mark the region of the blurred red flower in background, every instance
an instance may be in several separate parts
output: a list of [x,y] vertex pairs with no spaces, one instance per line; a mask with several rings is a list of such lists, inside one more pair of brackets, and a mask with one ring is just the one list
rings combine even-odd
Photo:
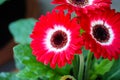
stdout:
[[60,4],[54,8],[57,9],[67,9],[71,12],[75,11],[76,12],[86,13],[90,10],[99,9],[104,10],[106,8],[110,8],[111,0],[53,0],[52,3],[55,4]]

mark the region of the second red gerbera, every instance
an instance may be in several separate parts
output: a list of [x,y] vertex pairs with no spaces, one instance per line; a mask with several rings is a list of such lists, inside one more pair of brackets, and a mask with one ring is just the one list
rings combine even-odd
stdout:
[[102,56],[105,58],[107,58],[111,60],[113,58],[117,59],[120,56],[117,54],[120,54],[120,26],[119,28],[120,24],[120,13],[116,13],[115,10],[106,10],[106,12],[95,11],[99,13],[100,14],[91,14],[91,15],[88,19],[86,18],[82,18],[81,23],[81,27],[86,31],[83,34],[83,36],[85,43],[84,43],[86,48],[91,50],[91,52],[93,52],[96,58],[100,58]]
[[56,65],[57,63],[58,67],[60,67],[64,66],[66,63],[70,64],[74,57],[74,54],[77,53],[81,53],[80,49],[81,45],[81,39],[79,33],[80,28],[78,24],[77,23],[76,19],[72,19],[71,21],[71,17],[70,14],[66,14],[66,16],[63,11],[57,12],[53,11],[52,13],[47,13],[47,15],[45,16],[41,16],[39,20],[36,24],[31,35],[32,40],[31,44],[32,50],[33,48],[33,53],[37,58],[37,60],[46,64],[50,63],[50,65],[53,69]]

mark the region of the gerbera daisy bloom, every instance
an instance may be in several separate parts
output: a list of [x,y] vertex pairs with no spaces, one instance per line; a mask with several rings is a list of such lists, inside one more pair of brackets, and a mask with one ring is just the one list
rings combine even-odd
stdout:
[[69,75],[65,75],[61,77],[60,80],[76,80],[73,76]]
[[47,65],[49,63],[52,68],[56,68],[55,67],[57,63],[58,67],[63,67],[66,63],[70,64],[74,57],[74,54],[77,53],[81,53],[80,46],[81,48],[81,43],[82,43],[81,39],[79,35],[80,34],[79,32],[80,28],[75,18],[71,20],[71,15],[69,13],[65,14],[64,13],[63,11],[57,12],[53,11],[52,13],[47,13],[46,16],[41,16],[39,20],[35,25],[35,26],[31,35],[32,40],[31,45],[33,52],[33,53],[36,57],[38,61],[42,62]]
[[87,18],[82,18],[81,22],[81,26],[83,30],[84,28],[84,33],[82,34],[85,42],[84,44],[87,49],[91,49],[89,50],[95,54],[93,55],[97,58],[100,58],[100,56],[104,56],[102,57],[107,58],[110,60],[113,58],[117,59],[120,56],[117,54],[120,54],[120,26],[119,28],[120,24],[120,13],[116,13],[115,10],[107,10],[104,12],[99,12],[99,14],[91,14],[91,17],[90,15],[87,21]]
[[103,10],[103,8],[110,8],[111,0],[53,0],[52,3],[55,4],[59,4],[58,7],[57,5],[55,9],[68,9],[71,13],[73,11],[87,13],[89,9],[90,10],[99,9]]

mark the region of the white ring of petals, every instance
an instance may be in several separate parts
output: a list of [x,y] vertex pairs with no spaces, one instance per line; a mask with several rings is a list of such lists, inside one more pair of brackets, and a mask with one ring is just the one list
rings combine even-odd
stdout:
[[[50,29],[49,28],[46,32],[46,35],[44,41],[44,45],[46,45],[46,50],[47,48],[48,52],[51,52],[52,51],[57,53],[63,51],[67,49],[71,40],[71,35],[70,37],[71,33],[68,29],[67,31],[66,28],[64,26],[60,25],[54,25],[54,27]],[[52,46],[51,43],[51,38],[55,31],[56,32],[57,31],[60,30],[66,33],[68,39],[66,45],[63,47],[58,49]]]
[[[94,0],[88,0],[88,3],[84,6],[80,6],[83,8],[85,8],[87,6],[92,5]],[[68,0],[66,0],[66,2],[76,7],[80,7],[77,5],[73,4]]]
[[[90,34],[91,34],[93,39],[95,39],[96,42],[102,45],[108,45],[112,44],[114,38],[114,34],[112,29],[110,25],[109,25],[105,22],[102,20],[98,20],[96,21],[92,21],[91,24]],[[110,37],[108,41],[106,42],[102,42],[102,43],[96,40],[97,39],[93,37],[95,36],[92,35],[92,30],[94,26],[96,26],[97,25],[104,25],[108,30]]]

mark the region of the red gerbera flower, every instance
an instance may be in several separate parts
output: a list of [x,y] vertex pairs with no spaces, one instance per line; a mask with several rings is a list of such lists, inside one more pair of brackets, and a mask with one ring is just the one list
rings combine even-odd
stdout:
[[81,12],[85,12],[85,13],[89,10],[93,10],[97,8],[97,9],[100,8],[98,9],[106,8],[110,8],[111,0],[53,0],[52,3],[55,4],[61,4],[54,9],[67,9],[71,12],[72,11]]
[[91,14],[91,17],[90,15],[88,22],[86,18],[82,18],[81,23],[81,27],[86,31],[83,33],[83,37],[85,42],[85,46],[86,48],[91,50],[91,52],[93,52],[96,58],[100,58],[100,56],[104,56],[102,57],[107,58],[111,60],[113,58],[117,59],[119,57],[118,54],[120,54],[120,26],[119,28],[120,24],[120,13],[116,13],[115,10],[106,10],[106,12],[99,12],[99,14]]
[[58,63],[58,67],[62,67],[63,66],[67,63],[70,64],[73,59],[75,53],[81,53],[80,47],[81,45],[81,39],[79,35],[80,34],[79,32],[80,28],[75,18],[71,20],[71,18],[70,14],[66,14],[66,16],[63,11],[56,13],[58,12],[53,11],[52,13],[47,13],[46,16],[41,16],[39,20],[36,24],[31,35],[32,40],[31,44],[32,50],[33,48],[33,53],[37,58],[37,60],[46,64],[50,63],[50,65],[53,69]]

